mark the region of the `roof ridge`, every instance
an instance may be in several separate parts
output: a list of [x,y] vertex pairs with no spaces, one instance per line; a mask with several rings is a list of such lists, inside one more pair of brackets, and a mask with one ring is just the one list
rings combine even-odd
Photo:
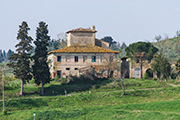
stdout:
[[90,28],[86,28],[80,27],[79,28],[73,29],[66,32],[66,33],[73,32],[97,32],[97,31]]

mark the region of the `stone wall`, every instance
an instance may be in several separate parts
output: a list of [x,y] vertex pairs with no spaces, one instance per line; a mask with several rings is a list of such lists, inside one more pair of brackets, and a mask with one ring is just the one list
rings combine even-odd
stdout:
[[[136,63],[135,61],[129,61],[130,63],[130,68],[129,66],[130,71],[130,75],[129,73],[130,78],[135,77],[134,75],[134,71],[136,68],[140,68],[140,63]],[[147,62],[149,61],[144,61],[143,64],[142,68],[142,72],[143,74],[146,73],[147,69],[151,69],[151,65],[149,64],[152,64]]]

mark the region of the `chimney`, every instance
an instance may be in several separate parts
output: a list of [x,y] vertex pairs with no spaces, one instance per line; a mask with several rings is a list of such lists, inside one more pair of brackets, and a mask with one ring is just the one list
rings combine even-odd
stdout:
[[93,29],[95,32],[95,25],[93,25]]

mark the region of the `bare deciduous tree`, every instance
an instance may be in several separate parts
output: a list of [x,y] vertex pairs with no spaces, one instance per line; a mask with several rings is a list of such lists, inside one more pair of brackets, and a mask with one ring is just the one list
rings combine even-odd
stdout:
[[[125,90],[124,83],[124,79],[126,76],[128,72],[128,67],[126,63],[124,64],[117,65],[118,69],[117,70],[121,72],[118,72],[118,74],[114,82],[114,83],[117,82],[118,82],[118,83],[122,88],[123,92],[121,96],[125,95]],[[121,74],[120,75],[120,73],[121,73]]]
[[111,53],[113,54],[105,54],[103,57],[104,61],[103,59],[104,67],[107,69],[108,73],[108,78],[112,77],[111,76],[111,71],[117,70],[117,60],[113,58],[116,57],[115,54]]

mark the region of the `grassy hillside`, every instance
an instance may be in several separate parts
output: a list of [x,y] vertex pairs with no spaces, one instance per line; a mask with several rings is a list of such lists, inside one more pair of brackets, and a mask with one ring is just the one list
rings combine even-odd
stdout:
[[[162,88],[164,89],[143,90],[127,91],[127,95],[120,97],[121,93],[120,91],[112,92],[105,92],[91,93],[74,95],[65,97],[66,96],[56,96],[37,98],[22,99],[14,100],[10,100],[6,101],[6,106],[9,110],[8,114],[3,116],[1,114],[0,119],[6,120],[10,119],[17,120],[29,120],[33,119],[33,113],[36,113],[36,120],[52,120],[69,119],[67,120],[77,119],[81,120],[88,119],[108,120],[115,119],[131,119],[135,120],[154,119],[156,120],[161,119],[180,119],[180,109],[179,111],[180,103],[180,99],[179,92],[180,88]],[[2,108],[2,101],[0,105]]]
[[159,49],[159,50],[163,52],[163,54],[167,56],[168,60],[172,63],[177,62],[175,61],[179,58],[180,52],[180,37],[176,38],[174,38],[163,40],[158,42],[154,42],[153,45]]
[[[120,86],[119,88],[118,83],[113,83],[113,79],[100,79],[97,81],[90,81],[82,82],[78,81],[71,84],[62,84],[58,81],[51,81],[51,83],[45,85],[45,96],[41,96],[40,93],[41,87],[35,85],[33,80],[28,84],[26,84],[24,88],[25,96],[19,96],[17,94],[20,90],[20,80],[12,80],[6,84],[5,90],[6,100],[5,104],[7,111],[8,109],[7,115],[0,115],[0,119],[5,120],[33,120],[33,113],[36,113],[36,120],[54,120],[69,119],[67,120],[77,119],[81,120],[88,119],[108,120],[115,119],[133,119],[137,120],[152,119],[180,119],[180,109],[179,111],[180,103],[180,97],[179,93],[180,89],[179,87],[171,87],[165,82],[151,80],[131,79],[125,79],[126,96],[121,96],[122,92]],[[67,97],[64,96],[64,90],[66,89],[68,93]],[[0,103],[0,108],[2,108],[2,100]],[[91,93],[88,91],[91,90]]]

